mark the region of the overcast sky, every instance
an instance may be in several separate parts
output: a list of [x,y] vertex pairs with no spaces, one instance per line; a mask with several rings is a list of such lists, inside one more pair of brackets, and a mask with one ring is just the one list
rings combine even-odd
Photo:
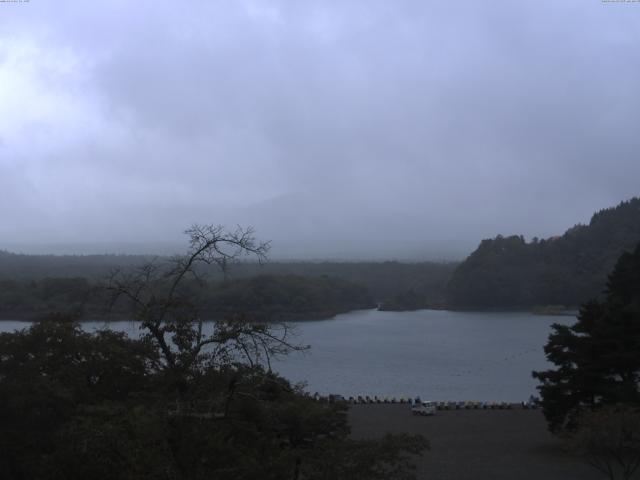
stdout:
[[436,259],[465,257],[481,239],[511,233],[543,237],[558,234],[603,208],[640,194],[640,3],[611,3],[598,0],[314,1],[63,1],[33,0],[21,3],[0,2],[0,247],[33,251],[40,249],[117,250],[128,244],[181,244],[181,232],[193,222],[254,225],[261,239],[272,239],[275,258],[363,258]]

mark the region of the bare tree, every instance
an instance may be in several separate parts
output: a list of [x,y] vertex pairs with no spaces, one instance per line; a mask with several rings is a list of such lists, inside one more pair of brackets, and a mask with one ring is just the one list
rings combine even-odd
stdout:
[[135,317],[140,323],[144,338],[156,345],[161,354],[162,362],[161,367],[183,379],[206,366],[222,366],[241,361],[252,366],[263,362],[270,371],[272,356],[308,348],[294,344],[290,338],[290,331],[286,324],[259,324],[248,322],[240,313],[212,323],[210,331],[205,333],[204,322],[199,307],[201,296],[207,285],[206,277],[211,266],[221,269],[225,275],[230,264],[245,256],[251,256],[263,263],[270,247],[269,242],[258,242],[255,238],[253,229],[237,227],[234,231],[226,231],[223,226],[205,225],[194,225],[184,232],[189,236],[189,248],[186,254],[167,259],[156,259],[133,269],[112,271],[105,288],[110,292],[111,305],[124,299],[130,303]]

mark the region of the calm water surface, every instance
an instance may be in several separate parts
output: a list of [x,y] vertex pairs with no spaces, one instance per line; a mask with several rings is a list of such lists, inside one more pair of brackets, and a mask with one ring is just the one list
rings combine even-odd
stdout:
[[520,401],[535,393],[536,382],[531,376],[531,371],[548,367],[543,351],[552,323],[570,324],[576,322],[573,317],[538,316],[526,313],[488,313],[423,310],[412,312],[381,312],[372,310],[354,312],[339,316],[331,320],[296,324],[300,341],[312,345],[309,354],[294,354],[277,365],[277,369],[292,381],[307,381],[310,392],[337,393],[348,396],[362,394],[374,395],[412,396],[440,400]]
[[[552,323],[572,324],[576,320],[571,317],[540,316],[524,313],[457,312],[426,310],[410,312],[384,312],[367,310],[347,313],[328,320],[294,323],[298,343],[311,345],[309,352],[292,354],[275,363],[273,368],[294,382],[306,381],[308,392],[337,393],[344,395],[413,396],[420,395],[423,399],[444,400],[520,401],[535,393],[536,382],[531,376],[531,371],[548,367],[543,351]],[[114,322],[109,327],[138,335],[137,325],[132,322]],[[8,331],[27,326],[24,322],[0,322],[0,330]],[[89,322],[83,325],[89,330],[105,327],[103,322]]]

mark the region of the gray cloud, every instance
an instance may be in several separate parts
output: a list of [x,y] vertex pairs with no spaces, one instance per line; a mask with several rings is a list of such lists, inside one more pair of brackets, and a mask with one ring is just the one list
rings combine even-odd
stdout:
[[640,6],[574,0],[425,2],[421,1],[235,1],[220,2],[35,2],[0,5],[0,183],[2,192],[0,236],[7,244],[180,241],[179,232],[193,222],[254,224],[263,238],[273,239],[275,257],[450,258],[467,254],[481,238],[507,232],[543,236],[556,234],[599,209],[639,193],[640,56]]

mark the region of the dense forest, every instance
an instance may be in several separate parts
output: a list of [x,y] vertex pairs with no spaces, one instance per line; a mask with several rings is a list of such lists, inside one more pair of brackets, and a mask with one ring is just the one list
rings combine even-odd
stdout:
[[14,253],[4,250],[0,250],[0,280],[37,280],[45,278],[75,278],[82,277],[90,280],[103,279],[112,269],[129,267],[141,264],[151,260],[153,256],[127,255],[32,255]]
[[[210,280],[200,298],[203,312],[211,318],[234,312],[244,312],[256,319],[305,319],[327,317],[354,309],[369,308],[382,304],[389,308],[406,309],[407,301],[401,301],[411,296],[413,308],[423,308],[431,304],[441,304],[444,300],[444,287],[456,264],[427,262],[411,263],[387,262],[271,262],[260,264],[256,262],[239,262],[230,265],[224,274],[215,268],[200,267],[204,275]],[[105,313],[107,301],[98,289],[113,270],[127,270],[154,260],[154,257],[118,255],[63,256],[45,255],[24,255],[0,251],[0,319],[28,319],[37,318],[51,312],[72,312],[84,318],[102,317]],[[119,315],[127,315],[127,307],[122,305],[114,311]],[[158,257],[154,261],[162,261],[167,257]]]
[[305,277],[294,275],[260,275],[252,277],[217,283],[210,289],[210,293],[202,303],[204,311],[215,317],[241,312],[255,320],[271,321],[290,318],[294,319],[325,318],[336,314],[358,309],[373,308],[374,303],[366,288],[348,281],[327,277]]
[[[7,480],[134,479],[275,479],[415,479],[413,462],[429,445],[421,435],[388,435],[381,439],[352,440],[346,414],[347,403],[320,403],[279,376],[262,368],[254,358],[242,364],[230,361],[224,354],[192,355],[193,343],[181,343],[176,349],[197,360],[186,366],[169,364],[151,339],[129,339],[121,333],[105,330],[90,334],[66,317],[51,317],[20,332],[0,334],[0,477]],[[267,329],[234,329],[225,324],[224,335],[217,337],[215,353],[238,348],[247,349],[256,341],[272,341]]]
[[528,308],[539,306],[576,306],[590,299],[599,297],[604,290],[607,276],[622,253],[632,250],[640,240],[640,198],[634,198],[611,208],[602,210],[594,214],[588,225],[576,225],[561,236],[547,239],[534,239],[529,243],[521,236],[499,236],[491,240],[483,240],[475,251],[455,269],[447,288],[448,298],[451,305],[460,308]]
[[[574,307],[601,294],[605,286],[606,276],[622,253],[633,248],[640,239],[640,198],[634,198],[615,207],[596,212],[588,225],[576,225],[561,236],[527,241],[521,236],[500,236],[483,242],[463,263],[338,262],[276,261],[264,263],[241,261],[228,265],[224,270],[203,266],[201,273],[210,279],[200,298],[205,313],[212,318],[234,312],[246,312],[257,320],[323,318],[355,309],[377,306],[384,310],[413,310],[423,308],[554,308]],[[155,260],[150,256],[110,255],[66,256],[17,254],[0,251],[0,318],[36,318],[52,311],[79,313],[83,318],[102,316],[105,302],[97,288],[114,269],[126,270]],[[127,316],[127,310],[122,304],[115,312]],[[163,261],[168,257],[156,257],[155,261]]]
[[420,262],[409,263],[393,261],[384,262],[270,262],[259,268],[256,264],[244,263],[233,266],[232,275],[239,278],[253,276],[259,273],[278,275],[294,275],[315,277],[324,276],[350,281],[366,288],[376,303],[385,305],[394,303],[397,298],[412,292],[419,296],[420,309],[430,304],[439,304],[445,301],[445,286],[458,263]]
[[[290,275],[259,275],[251,278],[213,282],[203,285],[197,282],[186,282],[193,296],[197,298],[202,313],[209,319],[221,318],[229,314],[242,313],[256,321],[270,321],[325,318],[356,309],[373,308],[375,305],[366,288],[345,280],[326,277],[306,277]],[[85,319],[92,318],[130,318],[130,305],[124,302],[111,306],[107,292],[97,283],[91,283],[87,278],[47,278],[40,280],[0,280],[0,318],[11,319],[35,319],[46,316],[49,312],[61,312],[73,314]]]
[[[203,294],[214,299],[198,268],[202,265],[225,265],[241,252],[263,259],[269,247],[254,240],[251,229],[228,232],[216,226],[195,226],[188,231],[191,246],[184,255],[113,272],[97,293],[129,307],[130,315],[140,322],[141,336],[135,340],[107,329],[92,333],[84,332],[73,314],[54,314],[18,332],[0,333],[0,478],[5,479],[249,479],[414,479],[412,460],[429,446],[425,438],[418,435],[388,435],[378,440],[357,440],[350,438],[346,402],[320,402],[271,371],[271,359],[309,348],[296,343],[285,323],[252,323],[243,315],[232,314],[214,321],[209,332],[204,331]],[[292,289],[301,297],[310,289],[320,302],[334,301],[333,281],[323,278],[312,283],[297,277],[261,277],[235,283],[222,282],[216,285],[225,305],[238,302],[260,308],[275,305]],[[90,282],[71,279],[67,289],[87,287]],[[358,298],[359,290],[348,293],[349,301]],[[256,294],[250,299],[240,298],[248,292]],[[298,308],[309,308],[302,300]],[[32,285],[45,291],[46,285]]]

